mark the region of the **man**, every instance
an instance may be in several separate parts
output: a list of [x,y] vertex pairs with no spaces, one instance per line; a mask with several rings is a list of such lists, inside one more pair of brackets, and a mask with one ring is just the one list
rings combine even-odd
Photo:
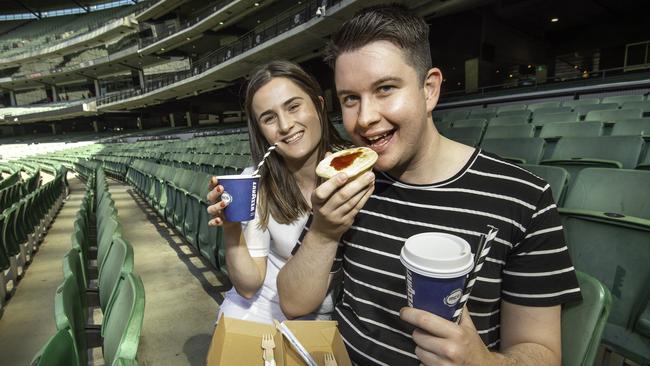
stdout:
[[[334,66],[337,95],[341,105],[345,128],[357,145],[371,147],[380,156],[375,166],[377,176],[367,173],[353,180],[341,173],[317,187],[312,196],[313,219],[293,257],[279,273],[278,286],[283,311],[290,317],[307,314],[322,302],[330,283],[330,268],[342,265],[344,282],[343,296],[333,313],[353,361],[361,365],[561,365],[560,304],[580,297],[580,291],[564,240],[560,219],[548,184],[530,173],[495,156],[445,138],[436,131],[431,114],[438,100],[442,78],[440,70],[431,66],[427,25],[422,18],[413,15],[401,6],[381,6],[366,9],[344,24],[332,39],[325,59]],[[407,307],[404,267],[398,259],[405,239],[418,233],[435,231],[451,233],[467,240],[475,252],[478,236],[486,231],[486,225],[494,225],[499,231],[459,325],[422,310]],[[337,256],[339,246],[343,255]]]

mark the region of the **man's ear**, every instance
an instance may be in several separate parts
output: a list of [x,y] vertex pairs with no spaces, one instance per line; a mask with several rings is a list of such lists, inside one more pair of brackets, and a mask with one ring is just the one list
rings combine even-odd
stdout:
[[443,79],[441,71],[437,68],[432,68],[428,70],[424,80],[424,89],[427,111],[431,113],[437,104],[440,94],[441,84]]

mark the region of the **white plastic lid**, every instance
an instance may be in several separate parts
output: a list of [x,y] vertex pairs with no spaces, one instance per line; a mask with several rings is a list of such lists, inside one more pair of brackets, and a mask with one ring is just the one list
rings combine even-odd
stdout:
[[470,272],[473,266],[473,255],[469,244],[462,238],[450,234],[430,232],[415,235],[407,239],[402,249],[400,258],[405,267],[412,271],[425,276],[440,278],[452,278],[464,275]]

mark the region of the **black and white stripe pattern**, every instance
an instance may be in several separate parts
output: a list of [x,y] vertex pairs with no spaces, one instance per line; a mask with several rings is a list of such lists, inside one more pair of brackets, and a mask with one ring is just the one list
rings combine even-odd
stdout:
[[558,213],[547,183],[530,173],[493,155],[477,151],[460,173],[446,181],[431,185],[409,185],[395,180],[385,174],[377,173],[374,193],[356,218],[354,224],[342,238],[342,244],[332,269],[343,266],[344,294],[334,313],[343,339],[354,362],[360,365],[419,365],[411,335],[414,329],[399,319],[399,310],[407,304],[405,270],[399,259],[401,249],[407,237],[424,232],[437,231],[457,235],[468,241],[475,253],[479,237],[489,225],[496,227],[498,232],[475,283],[467,304],[468,311],[484,343],[491,349],[498,349],[500,341],[500,306],[502,300],[521,305],[534,306],[550,306],[579,298],[579,288],[567,250]]

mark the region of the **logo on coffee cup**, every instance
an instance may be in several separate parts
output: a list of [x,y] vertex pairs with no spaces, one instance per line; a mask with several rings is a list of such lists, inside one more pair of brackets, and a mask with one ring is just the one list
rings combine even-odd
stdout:
[[460,299],[462,295],[462,293],[461,289],[457,289],[453,291],[446,297],[445,296],[444,303],[448,306],[455,306],[456,304]]
[[229,204],[230,203],[233,201],[233,197],[229,194],[227,192],[223,192],[221,196],[221,200],[224,202]]
[[252,188],[250,210],[250,212],[254,212],[255,210],[256,202],[256,198],[257,182],[253,182]]

